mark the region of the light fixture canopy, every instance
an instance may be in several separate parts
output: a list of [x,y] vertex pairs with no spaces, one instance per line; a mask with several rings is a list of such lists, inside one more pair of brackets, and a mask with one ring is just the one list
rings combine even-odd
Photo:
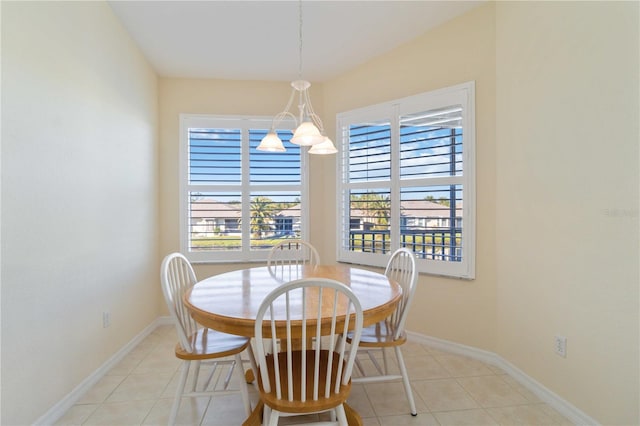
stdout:
[[[332,154],[338,152],[333,143],[324,133],[322,121],[318,115],[314,112],[309,95],[309,90],[311,83],[305,80],[299,79],[291,82],[292,90],[289,100],[284,110],[275,116],[272,122],[271,129],[258,145],[257,150],[276,152],[281,152],[286,151],[281,139],[277,136],[276,129],[279,124],[287,117],[293,119],[296,127],[293,136],[290,140],[291,143],[301,146],[312,146],[308,153],[315,154]],[[299,75],[302,74],[302,4],[299,0]],[[293,103],[296,93],[298,94],[298,103],[299,113],[297,117],[289,111]],[[315,149],[312,149],[319,145],[323,146]]]

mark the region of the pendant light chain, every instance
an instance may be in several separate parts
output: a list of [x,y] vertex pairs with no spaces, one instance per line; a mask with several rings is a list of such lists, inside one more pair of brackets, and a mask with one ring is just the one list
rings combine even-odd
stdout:
[[302,62],[303,42],[303,33],[302,26],[303,28],[302,6],[302,0],[299,0],[299,63],[298,78],[302,80]]
[[[292,92],[284,111],[274,117],[270,130],[260,143],[256,149],[261,151],[284,152],[285,150],[282,141],[277,134],[276,128],[284,118],[291,117],[296,123],[296,128],[289,142],[301,146],[311,146],[308,152],[312,154],[333,154],[337,151],[331,140],[325,136],[322,121],[313,109],[309,96],[308,90],[311,85],[308,81],[302,80],[303,64],[303,25],[302,0],[298,0],[299,15],[299,53],[298,80],[291,82]],[[289,111],[296,93],[298,94],[299,104],[299,118]]]

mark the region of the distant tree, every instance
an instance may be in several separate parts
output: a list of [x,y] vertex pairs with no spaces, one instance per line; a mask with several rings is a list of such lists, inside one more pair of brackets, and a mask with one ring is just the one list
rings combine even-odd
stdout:
[[258,238],[262,238],[264,232],[268,232],[272,229],[273,221],[273,201],[267,197],[257,196],[251,200],[251,216],[250,229],[252,234]]
[[367,193],[365,194],[352,196],[351,201],[351,209],[362,210],[367,217],[375,218],[376,224],[385,229],[389,221],[391,205],[389,197],[375,193]]
[[440,197],[440,200],[439,198],[438,203],[446,206],[450,206],[450,200],[445,197]]

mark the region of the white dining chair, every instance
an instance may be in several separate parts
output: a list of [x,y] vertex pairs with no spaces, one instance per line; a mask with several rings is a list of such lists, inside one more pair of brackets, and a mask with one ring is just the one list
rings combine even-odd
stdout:
[[[392,315],[381,321],[364,329],[359,342],[358,351],[361,355],[366,355],[373,364],[375,372],[367,371],[357,359],[356,364],[360,376],[352,379],[354,383],[369,383],[402,380],[407,398],[410,406],[410,412],[413,416],[417,415],[414,399],[407,371],[402,354],[401,347],[406,341],[405,324],[411,302],[415,293],[417,278],[414,253],[405,248],[400,248],[393,253],[386,267],[385,274],[388,278],[397,282],[402,288],[402,297]],[[391,373],[387,356],[388,348],[393,348],[400,374]],[[375,352],[382,352],[383,366],[381,366],[375,356]],[[351,334],[347,334],[347,342],[352,341]]]
[[270,268],[274,268],[297,265],[304,265],[317,266],[320,262],[320,257],[315,247],[309,243],[305,241],[297,239],[284,240],[272,247],[268,255],[267,264]]
[[[169,419],[169,425],[175,424],[182,397],[210,396],[240,392],[247,416],[251,413],[247,385],[243,373],[241,354],[249,345],[249,338],[224,333],[201,327],[192,319],[183,303],[183,297],[186,291],[196,283],[196,276],[188,260],[181,253],[172,253],[165,257],[161,266],[161,280],[163,292],[167,306],[175,324],[179,340],[175,348],[175,356],[183,361],[179,381]],[[211,370],[206,380],[198,387],[200,365],[204,360],[211,363]],[[229,389],[229,383],[235,371],[240,389]],[[185,391],[190,368],[193,363],[193,369],[191,387],[189,391]],[[221,371],[216,377],[216,371],[220,371],[225,365],[230,368],[226,375]],[[222,359],[230,356],[232,359]]]
[[[255,324],[256,354],[258,366],[258,387],[261,399],[264,404],[264,425],[275,426],[281,416],[310,414],[330,411],[332,420],[337,418],[337,424],[347,426],[347,420],[344,405],[351,389],[351,375],[356,352],[346,353],[346,345],[339,337],[347,332],[351,324],[351,348],[357,348],[363,322],[362,308],[358,299],[349,287],[335,280],[316,278],[306,278],[285,283],[266,296],[258,311]],[[300,349],[293,349],[294,339],[301,344]],[[283,349],[278,351],[278,339],[282,340]]]

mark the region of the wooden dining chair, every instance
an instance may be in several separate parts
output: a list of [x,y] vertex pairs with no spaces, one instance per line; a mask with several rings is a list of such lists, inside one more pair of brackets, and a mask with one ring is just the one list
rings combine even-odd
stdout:
[[[161,279],[163,292],[167,306],[176,326],[179,341],[175,348],[175,356],[183,361],[179,381],[169,419],[169,424],[175,424],[176,419],[182,397],[210,396],[240,392],[247,415],[251,413],[247,386],[243,374],[241,354],[249,345],[250,340],[246,337],[232,335],[201,327],[192,319],[183,303],[183,297],[186,291],[196,283],[196,276],[188,260],[181,253],[172,253],[165,257],[161,266]],[[213,366],[205,382],[198,388],[201,361],[209,361]],[[229,389],[229,383],[234,371],[238,379],[239,389]],[[226,375],[220,373],[217,380],[212,381],[218,368],[222,369],[224,365],[230,368]],[[187,392],[185,388],[190,368],[193,363],[193,369],[191,387]],[[218,383],[221,378],[224,383]]]
[[306,265],[317,266],[320,262],[320,258],[318,253],[314,246],[305,241],[297,239],[284,240],[272,247],[269,253],[267,263],[269,267],[273,268],[296,265]]
[[[358,348],[359,353],[367,355],[375,367],[375,372],[366,371],[359,360],[355,360],[357,368],[361,376],[352,378],[353,383],[363,383],[384,382],[402,379],[405,391],[410,407],[410,413],[415,417],[417,413],[408,374],[402,354],[401,347],[406,341],[405,324],[411,302],[415,292],[417,277],[414,253],[405,248],[400,248],[393,253],[386,267],[385,274],[388,278],[397,282],[402,288],[402,297],[392,315],[382,321],[363,329]],[[393,347],[400,374],[390,372],[386,351]],[[381,367],[375,356],[375,352],[382,352],[383,366]],[[347,336],[348,343],[352,341],[352,336],[350,332]]]
[[[362,308],[358,299],[349,287],[335,280],[316,278],[306,278],[285,283],[268,294],[258,310],[255,326],[256,350],[258,369],[258,387],[261,399],[264,404],[264,425],[276,426],[280,416],[311,414],[330,411],[332,420],[337,417],[339,425],[348,425],[344,405],[351,390],[351,375],[356,352],[347,353],[345,349],[347,345],[338,337],[352,328],[351,348],[357,348],[363,322]],[[278,339],[282,339],[284,348],[278,352]],[[293,348],[293,341],[300,343],[300,348]]]

